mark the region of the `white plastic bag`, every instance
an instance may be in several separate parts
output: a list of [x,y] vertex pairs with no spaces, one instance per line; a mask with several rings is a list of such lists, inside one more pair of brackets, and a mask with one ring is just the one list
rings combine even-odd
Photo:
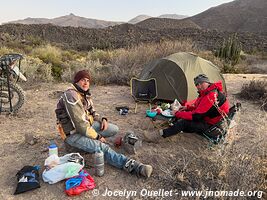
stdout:
[[59,165],[60,161],[60,159],[57,155],[53,154],[52,155],[48,157],[45,161],[45,167],[49,169],[50,169],[58,165]]
[[47,167],[48,168],[43,171],[42,177],[44,181],[44,182],[48,182],[49,184],[53,184],[70,177],[76,176],[78,175],[80,170],[84,167],[84,160],[82,156],[78,153],[73,153],[69,154],[66,154],[66,155],[62,157],[56,158],[57,156],[52,155],[45,160],[45,165],[47,166],[51,165],[51,161],[53,164],[57,162],[58,164],[59,165],[55,165],[51,168]]

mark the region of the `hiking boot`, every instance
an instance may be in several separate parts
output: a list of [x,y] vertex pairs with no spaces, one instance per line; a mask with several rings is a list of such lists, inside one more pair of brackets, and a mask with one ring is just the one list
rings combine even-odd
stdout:
[[150,177],[153,170],[152,166],[148,165],[145,165],[135,160],[131,159],[127,159],[127,160],[123,168],[123,169],[129,173],[134,174],[135,174],[139,177],[140,176],[144,176],[142,177],[148,178]]
[[157,130],[155,131],[144,131],[143,133],[144,137],[144,141],[151,143],[158,143],[160,139],[164,138],[162,137],[163,133],[163,130]]

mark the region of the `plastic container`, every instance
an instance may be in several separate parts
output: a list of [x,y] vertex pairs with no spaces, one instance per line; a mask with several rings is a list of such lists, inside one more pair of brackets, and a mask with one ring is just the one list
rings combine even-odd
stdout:
[[153,118],[157,115],[157,111],[150,110],[146,110],[146,115],[151,118]]
[[53,155],[57,155],[58,157],[58,148],[55,142],[53,141],[51,141],[49,147],[49,156]]
[[94,156],[94,160],[95,174],[100,177],[104,175],[104,153],[99,149],[95,152]]

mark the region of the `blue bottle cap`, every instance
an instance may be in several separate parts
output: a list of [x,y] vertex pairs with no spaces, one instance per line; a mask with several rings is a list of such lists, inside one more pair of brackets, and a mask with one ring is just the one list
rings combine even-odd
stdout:
[[49,148],[57,148],[57,145],[55,144],[50,144]]

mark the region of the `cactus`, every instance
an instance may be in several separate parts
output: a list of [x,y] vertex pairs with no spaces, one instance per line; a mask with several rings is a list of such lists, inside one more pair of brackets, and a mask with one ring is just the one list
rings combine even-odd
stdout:
[[232,66],[236,65],[239,62],[241,50],[242,50],[242,46],[238,39],[237,34],[233,34],[235,35],[230,36],[227,41],[225,39],[223,42],[221,47],[215,52],[215,56],[220,58],[225,61],[226,64],[230,64]]

